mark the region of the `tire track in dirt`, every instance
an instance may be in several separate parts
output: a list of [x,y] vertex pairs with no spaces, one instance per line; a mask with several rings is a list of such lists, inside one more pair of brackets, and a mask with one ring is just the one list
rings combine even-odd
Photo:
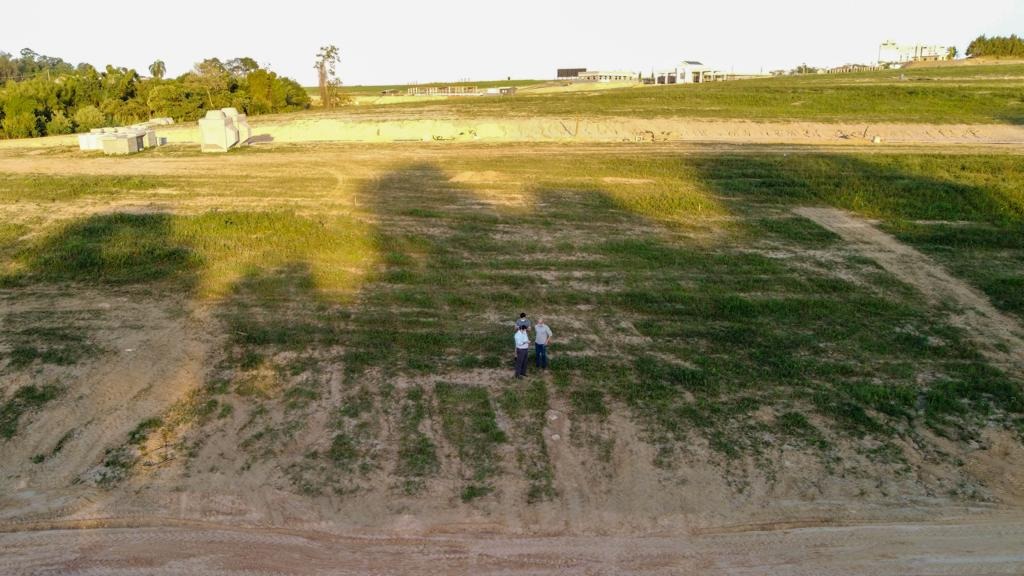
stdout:
[[87,529],[69,524],[51,530],[0,533],[0,573],[7,574],[214,574],[420,574],[428,564],[433,572],[444,574],[638,574],[881,575],[1017,575],[1024,566],[1024,524],[1019,513],[992,517],[977,516],[935,523],[853,525],[696,535],[674,534],[647,537],[625,536],[532,536],[453,534],[436,537],[400,537],[386,533],[342,534],[306,530],[233,526],[211,523],[156,522],[135,529],[111,523],[104,528]]
[[1024,328],[1018,320],[994,307],[986,296],[963,281],[953,276],[927,256],[875,227],[872,223],[841,210],[832,208],[801,207],[793,211],[798,214],[837,234],[898,279],[918,289],[934,307],[954,306],[950,318],[953,324],[965,330],[984,355],[995,364],[1016,374],[1024,374]]

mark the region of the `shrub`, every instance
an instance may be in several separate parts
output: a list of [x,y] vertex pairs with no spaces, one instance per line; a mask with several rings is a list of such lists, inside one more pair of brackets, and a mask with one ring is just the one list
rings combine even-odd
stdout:
[[87,132],[92,129],[103,127],[107,123],[104,115],[96,106],[88,105],[78,109],[74,115],[74,122],[77,126],[79,132]]

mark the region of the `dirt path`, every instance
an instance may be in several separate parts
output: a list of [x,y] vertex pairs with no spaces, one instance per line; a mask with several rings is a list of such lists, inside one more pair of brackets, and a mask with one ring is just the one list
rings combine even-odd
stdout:
[[1024,327],[1014,318],[996,309],[986,296],[963,281],[951,275],[927,256],[900,242],[892,236],[878,229],[869,222],[838,209],[805,207],[794,210],[799,214],[834,232],[902,281],[916,288],[925,295],[930,304],[950,308],[952,322],[966,331],[989,359],[1000,366],[1024,374]]
[[1018,575],[1024,572],[1024,517],[1017,515],[925,524],[898,524],[765,529],[637,538],[596,536],[520,537],[485,535],[451,535],[403,537],[387,534],[348,536],[289,530],[244,528],[205,524],[46,530],[0,533],[0,573],[7,575],[79,574],[83,575],[280,574],[422,574],[425,570],[440,574],[560,574],[827,575]]

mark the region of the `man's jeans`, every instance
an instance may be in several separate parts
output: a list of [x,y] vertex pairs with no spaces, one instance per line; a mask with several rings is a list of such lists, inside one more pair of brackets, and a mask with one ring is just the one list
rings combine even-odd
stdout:
[[546,369],[548,368],[547,344],[535,344],[535,355],[536,367]]

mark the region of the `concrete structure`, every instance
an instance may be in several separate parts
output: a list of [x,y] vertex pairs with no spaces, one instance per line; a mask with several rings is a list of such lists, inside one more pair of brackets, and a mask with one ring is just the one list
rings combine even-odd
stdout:
[[486,93],[475,86],[415,86],[407,89],[407,96],[478,96]]
[[873,65],[853,64],[848,64],[841,66],[827,69],[825,72],[828,74],[838,74],[860,72],[879,70],[882,67]]
[[248,123],[246,114],[240,114],[234,107],[221,109],[232,122],[238,133],[238,145],[247,145],[252,136],[251,128]]
[[227,116],[223,110],[209,110],[204,117],[198,121],[200,131],[202,152],[226,152],[239,142],[239,135],[232,119]]
[[899,45],[892,41],[886,41],[879,46],[878,61],[879,66],[892,66],[911,62],[944,60],[949,57],[950,47],[946,46],[904,45]]
[[505,96],[514,95],[517,89],[511,86],[505,87],[496,87],[481,89],[475,86],[416,86],[408,88],[406,92],[407,96],[474,96],[497,95]]
[[613,82],[617,82],[640,81],[641,75],[638,73],[627,71],[586,71],[578,73],[576,77],[577,80],[585,82],[600,82],[604,83]]
[[201,138],[201,151],[206,152],[226,152],[233,147],[247,145],[252,136],[252,132],[247,120],[247,116],[238,112],[236,108],[222,108],[224,109],[207,111],[206,116],[198,121]]
[[586,68],[561,68],[557,70],[556,79],[562,80],[569,79],[576,79],[582,73],[588,72]]
[[690,83],[700,83],[726,80],[727,76],[724,72],[713,70],[698,61],[684,61],[673,68],[654,72],[651,77],[643,79],[645,83],[662,85]]
[[119,154],[132,154],[147,148],[155,147],[161,145],[162,139],[157,136],[155,127],[174,124],[173,118],[157,118],[146,122],[123,127],[109,127],[93,129],[88,134],[80,134],[78,138],[80,150],[87,151],[102,151],[108,155]]

